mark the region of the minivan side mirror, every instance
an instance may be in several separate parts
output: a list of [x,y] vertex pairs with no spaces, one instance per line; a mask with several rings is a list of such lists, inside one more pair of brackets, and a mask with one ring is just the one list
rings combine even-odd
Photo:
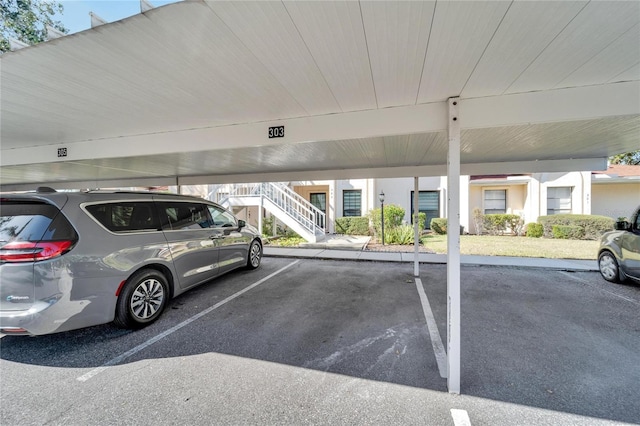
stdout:
[[620,230],[624,231],[631,230],[631,225],[629,222],[625,221],[617,221],[616,223],[615,221],[614,228],[616,230]]
[[246,227],[246,222],[243,220],[238,220],[238,228],[240,229]]

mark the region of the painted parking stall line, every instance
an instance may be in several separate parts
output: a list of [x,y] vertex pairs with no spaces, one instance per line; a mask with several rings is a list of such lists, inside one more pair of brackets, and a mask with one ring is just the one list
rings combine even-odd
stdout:
[[587,281],[570,273],[564,271],[560,271],[559,273],[573,280],[581,283],[587,286],[621,299],[636,305],[640,306],[640,301],[629,298],[604,288],[594,285]]
[[280,269],[239,291],[210,307],[156,336],[110,360],[101,366],[92,370],[77,378],[78,381],[85,382],[99,374],[110,367],[118,364],[135,354],[141,351],[184,327],[240,296],[298,263],[301,260],[296,260],[286,265]]
[[470,419],[466,410],[456,409],[452,409],[450,410],[455,426],[471,426],[471,424]]
[[416,287],[420,298],[427,325],[438,367],[440,376],[443,378],[447,378],[447,360],[446,351],[440,335],[438,329],[431,307],[420,278],[415,278]]

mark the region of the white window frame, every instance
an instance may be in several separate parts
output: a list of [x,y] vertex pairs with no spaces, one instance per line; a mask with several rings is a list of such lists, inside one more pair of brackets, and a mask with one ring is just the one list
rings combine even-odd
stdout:
[[[506,214],[508,210],[508,188],[504,187],[496,187],[494,188],[483,188],[482,197],[483,210],[483,214]],[[486,193],[489,191],[504,191],[504,211],[500,212],[493,212],[487,213]],[[490,210],[496,210],[495,208]]]
[[[564,214],[571,214],[573,211],[573,196],[574,186],[555,186],[553,187],[547,187],[547,195],[546,199],[547,205],[547,215]],[[555,195],[555,191],[562,189],[569,189],[568,204],[568,208],[564,207],[563,209],[562,200],[566,200],[566,198],[561,198]],[[556,203],[552,203],[554,206],[554,208],[550,208],[550,200],[558,200],[557,207],[555,207]],[[550,198],[550,193],[554,194],[554,198]]]

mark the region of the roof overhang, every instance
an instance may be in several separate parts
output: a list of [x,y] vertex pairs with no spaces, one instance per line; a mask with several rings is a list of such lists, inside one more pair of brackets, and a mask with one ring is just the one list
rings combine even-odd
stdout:
[[[0,179],[3,189],[28,189],[43,183],[60,188],[375,177],[446,175],[447,149],[447,98],[460,97],[461,167],[463,174],[484,174],[605,169],[607,156],[640,148],[640,2],[614,2],[213,2],[194,1],[172,4],[112,23],[1,56],[2,149]],[[269,126],[285,126],[285,137],[268,139]],[[66,148],[66,157],[58,158],[58,149]]]

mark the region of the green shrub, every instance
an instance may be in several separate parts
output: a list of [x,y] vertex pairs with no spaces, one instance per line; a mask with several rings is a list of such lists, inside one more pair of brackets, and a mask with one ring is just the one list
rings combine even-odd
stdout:
[[482,217],[482,226],[490,235],[503,235],[508,230],[514,235],[520,235],[522,232],[524,224],[524,220],[519,215],[513,214],[487,214]]
[[539,216],[538,221],[544,227],[544,236],[548,238],[553,238],[553,225],[574,226],[582,227],[582,234],[581,239],[590,240],[598,240],[602,234],[613,229],[614,223],[614,219],[605,216],[591,215],[563,214],[557,214],[559,215]]
[[541,224],[537,223],[529,223],[526,227],[525,235],[528,237],[535,238],[539,238],[543,236],[544,230],[543,226]]
[[[405,215],[405,209],[397,205],[391,204],[384,206],[384,216],[385,234],[392,229],[401,225]],[[381,208],[374,208],[368,213],[368,217],[372,223],[375,235],[381,235]],[[386,234],[385,239],[386,241]]]
[[[443,235],[447,234],[447,218],[433,218],[431,221],[430,226],[432,231],[436,233],[436,234]],[[464,226],[460,225],[460,235],[464,234]]]
[[275,218],[274,216],[271,216],[263,218],[262,225],[262,235],[267,237],[273,235],[273,225]]
[[419,226],[419,230],[421,230],[425,229],[426,219],[426,213],[422,212],[419,212],[418,221]]
[[430,226],[431,230],[437,234],[442,235],[448,234],[447,233],[447,219],[445,218],[433,218],[431,221]]
[[511,231],[514,235],[518,236],[523,234],[524,230],[524,219],[519,215],[512,214],[514,215],[508,215],[507,220],[507,226]]
[[484,231],[484,214],[483,214],[481,209],[477,207],[475,207],[472,212],[473,218],[474,223],[477,235],[482,235]]
[[393,228],[387,233],[385,229],[385,242],[388,244],[394,244],[409,245],[414,243],[414,228],[409,225],[401,225]]
[[554,238],[559,239],[580,239],[584,236],[584,232],[582,226],[564,225],[552,225],[552,234]]
[[352,235],[369,235],[369,218],[365,217],[340,217],[342,218],[337,218],[335,222],[336,226],[336,232],[341,234]]

